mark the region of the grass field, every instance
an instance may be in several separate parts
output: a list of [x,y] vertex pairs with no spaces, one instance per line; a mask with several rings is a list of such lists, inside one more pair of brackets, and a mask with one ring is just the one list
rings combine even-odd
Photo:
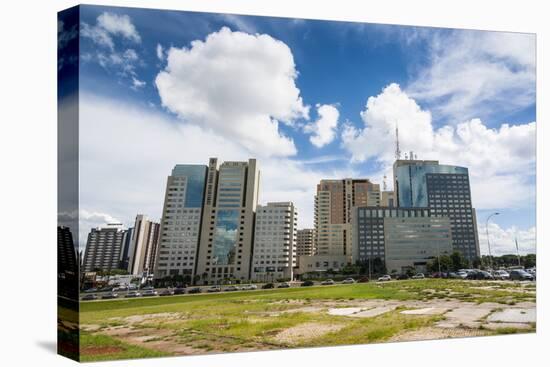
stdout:
[[[532,323],[520,328],[516,322],[502,326],[484,321],[491,313],[507,308],[534,307],[535,297],[535,285],[509,282],[493,282],[426,279],[383,283],[370,283],[239,292],[85,302],[81,303],[80,322],[82,331],[80,340],[83,361],[224,352],[369,343],[396,340],[407,340],[408,334],[415,338],[424,338],[504,334],[533,331],[536,326]],[[470,320],[469,329],[460,324],[455,328],[466,331],[459,333],[433,328],[448,319],[446,312],[457,308],[473,310],[484,317]],[[433,310],[421,314],[407,314],[402,311],[430,306]],[[349,311],[355,314],[343,315],[338,311]]]

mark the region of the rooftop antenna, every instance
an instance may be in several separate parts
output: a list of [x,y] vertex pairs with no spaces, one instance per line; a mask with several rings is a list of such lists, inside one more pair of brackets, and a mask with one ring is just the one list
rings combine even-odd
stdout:
[[399,145],[399,141],[398,126],[398,122],[396,122],[395,137],[395,159],[397,160],[401,159],[401,153]]
[[385,174],[383,177],[383,191],[387,191],[387,183],[386,181],[387,177]]

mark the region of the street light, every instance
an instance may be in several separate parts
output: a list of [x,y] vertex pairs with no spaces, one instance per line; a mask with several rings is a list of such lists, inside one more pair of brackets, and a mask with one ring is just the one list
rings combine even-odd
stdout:
[[487,242],[489,254],[489,260],[491,269],[491,271],[493,267],[492,260],[491,250],[489,236],[488,225],[489,219],[493,216],[501,214],[498,212],[494,212],[487,217],[486,222],[486,230]]

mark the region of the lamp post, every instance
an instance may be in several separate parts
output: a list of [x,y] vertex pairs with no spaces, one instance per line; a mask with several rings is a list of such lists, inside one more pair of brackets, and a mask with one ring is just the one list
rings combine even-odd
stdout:
[[494,212],[487,217],[486,222],[486,230],[487,242],[489,254],[489,260],[491,269],[491,271],[493,266],[492,261],[492,257],[490,244],[488,227],[488,223],[491,217],[500,214],[499,212]]

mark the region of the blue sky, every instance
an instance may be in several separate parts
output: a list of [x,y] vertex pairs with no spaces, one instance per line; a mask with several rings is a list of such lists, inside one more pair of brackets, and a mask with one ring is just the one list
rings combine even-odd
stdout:
[[[535,202],[534,192],[535,82],[534,35],[371,24],[106,7],[82,6],[80,16],[80,64],[81,126],[91,134],[81,134],[82,204],[92,221],[117,219],[129,224],[139,211],[159,219],[165,178],[174,163],[206,163],[207,156],[217,154],[221,160],[257,156],[265,170],[262,200],[294,200],[303,214],[299,226],[311,226],[314,186],[320,178],[362,176],[381,183],[383,175],[391,176],[395,124],[399,124],[401,151],[414,150],[420,159],[438,159],[443,163],[469,166],[474,200],[482,233],[486,216],[494,211],[501,211],[491,228],[491,240],[506,253],[513,237],[518,236],[529,249],[534,250]],[[168,132],[170,143],[155,145],[147,152],[128,141],[134,127],[143,134],[164,136],[160,131],[175,129],[182,134],[180,156],[167,153],[177,151],[178,139]],[[133,168],[150,173],[139,176],[129,174],[108,186],[91,178]],[[130,185],[149,198],[135,199],[136,195],[115,195],[117,186],[121,189]],[[101,129],[110,154],[93,150],[106,147],[93,139]],[[206,137],[199,150],[190,134]],[[141,154],[153,163],[139,168]],[[70,31],[69,20],[59,30],[61,35]],[[134,205],[123,203],[121,197],[134,199]],[[203,106],[188,95],[203,97]],[[68,87],[60,83],[60,97]],[[60,65],[61,74],[72,65]],[[223,142],[209,147],[209,141]],[[150,177],[158,169],[158,179]],[[88,190],[85,178],[90,177]]]

